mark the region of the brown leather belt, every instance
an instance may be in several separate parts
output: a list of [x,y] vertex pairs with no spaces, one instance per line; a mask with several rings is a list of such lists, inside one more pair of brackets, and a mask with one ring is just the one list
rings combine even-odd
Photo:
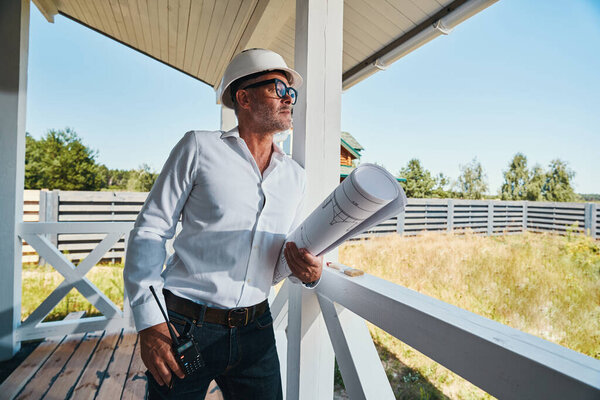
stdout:
[[[220,324],[231,328],[245,326],[264,313],[268,308],[268,301],[266,300],[254,306],[229,309],[222,309],[203,306],[192,301],[175,295],[166,289],[162,289],[166,302],[167,308],[192,320],[193,324],[200,325],[204,322]],[[202,308],[206,308],[202,319]]]

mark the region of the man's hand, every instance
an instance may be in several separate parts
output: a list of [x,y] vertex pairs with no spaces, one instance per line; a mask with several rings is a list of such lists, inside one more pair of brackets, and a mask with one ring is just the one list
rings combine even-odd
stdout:
[[292,273],[295,276],[303,282],[306,283],[314,282],[320,278],[322,272],[323,262],[323,256],[317,257],[313,255],[304,248],[298,249],[295,243],[289,242],[285,244],[284,255]]
[[181,380],[185,377],[185,373],[177,362],[171,348],[172,342],[166,323],[162,323],[143,330],[138,333],[140,334],[141,356],[142,360],[159,385],[171,385],[173,371]]

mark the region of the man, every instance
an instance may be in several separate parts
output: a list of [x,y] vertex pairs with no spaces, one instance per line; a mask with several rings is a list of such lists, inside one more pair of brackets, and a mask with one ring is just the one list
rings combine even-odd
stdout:
[[[288,242],[283,251],[288,264],[276,266],[286,235],[299,224],[305,185],[304,170],[273,144],[273,134],[292,128],[291,110],[303,79],[276,53],[262,49],[251,49],[238,54],[227,67],[220,89],[222,104],[235,110],[239,126],[228,132],[191,131],[186,134],[171,152],[138,217],[129,238],[124,278],[140,340],[141,357],[148,370],[150,398],[204,398],[210,381],[216,380],[226,399],[280,399],[282,395],[281,381],[270,312],[266,301],[271,285],[292,274],[291,279],[313,288],[321,277],[323,257],[316,257]],[[167,326],[148,287],[154,286],[162,304],[167,307],[171,322],[179,334],[189,333],[197,339],[206,366],[186,377],[173,354]],[[165,241],[173,236],[180,216],[183,228],[174,242],[174,253],[162,272],[165,256]]]

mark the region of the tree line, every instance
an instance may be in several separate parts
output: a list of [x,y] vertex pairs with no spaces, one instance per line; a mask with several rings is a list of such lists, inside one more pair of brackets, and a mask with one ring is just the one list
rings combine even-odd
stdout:
[[[585,199],[574,192],[572,184],[575,173],[568,167],[567,163],[559,159],[553,159],[545,170],[539,165],[534,165],[530,170],[525,154],[517,153],[510,162],[507,169],[503,173],[504,181],[497,196],[485,195],[488,190],[487,176],[479,161],[475,159],[468,163],[460,166],[460,174],[457,180],[453,182],[446,176],[441,173],[436,176],[422,166],[418,159],[411,159],[398,173],[398,177],[407,179],[402,185],[408,197],[419,198],[454,198],[473,199],[496,198],[508,200],[553,201],[559,202],[580,201]],[[590,198],[595,195],[585,195]]]
[[[476,158],[466,164],[460,166],[460,176],[454,181],[442,173],[435,175],[422,166],[418,159],[411,159],[398,173],[398,177],[407,179],[402,185],[408,197],[417,198],[457,198],[470,199],[499,198],[503,200],[560,201],[598,200],[600,195],[577,195],[571,185],[575,174],[564,161],[555,158],[545,170],[538,164],[529,169],[526,155],[517,152],[504,172],[504,181],[497,196],[485,195],[488,190],[487,176],[481,164]],[[129,170],[113,169],[97,162],[97,152],[85,145],[74,130],[67,128],[63,130],[50,130],[39,141],[26,133],[25,189],[47,189],[97,191],[104,190],[145,192],[150,190],[158,175],[145,164],[136,169]]]
[[152,171],[148,165],[143,164],[137,169],[128,170],[110,169],[105,165],[97,162],[97,152],[84,145],[81,139],[74,130],[68,128],[64,130],[50,130],[38,141],[27,132],[26,137],[25,174],[25,189],[35,189],[97,191],[104,190],[125,191],[149,191],[157,178],[158,174]]

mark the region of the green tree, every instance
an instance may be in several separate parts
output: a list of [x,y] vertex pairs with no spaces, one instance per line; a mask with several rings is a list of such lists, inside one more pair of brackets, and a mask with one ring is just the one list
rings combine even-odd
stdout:
[[439,173],[437,177],[435,178],[436,184],[433,190],[433,197],[440,198],[446,198],[451,197],[452,193],[445,188],[450,184],[450,179],[442,173]]
[[109,169],[104,165],[100,165],[100,170],[104,180],[106,181],[108,190],[127,190],[127,187],[130,176],[134,170]]
[[413,198],[424,198],[431,197],[437,181],[432,177],[430,172],[423,167],[418,159],[412,159],[408,161],[408,164],[399,171],[399,178],[404,178],[408,181],[401,183],[407,196]]
[[470,163],[464,165],[460,165],[461,175],[460,175],[456,184],[457,190],[462,198],[469,199],[482,199],[484,194],[489,189],[486,180],[486,175],[480,162],[479,163],[475,157]]
[[64,130],[50,130],[41,140],[36,140],[27,133],[26,138],[25,189],[42,189],[40,188],[67,190],[98,190],[107,185],[95,160],[97,153],[84,145],[74,130],[68,128]]
[[543,190],[545,200],[552,201],[563,202],[576,201],[578,197],[575,192],[572,186],[572,180],[576,174],[568,167],[567,163],[558,159],[554,159],[549,165],[549,170],[546,175],[546,178]]
[[151,171],[150,167],[146,164],[142,164],[137,170],[130,171],[129,176],[127,183],[127,190],[131,191],[135,191],[144,192],[150,191],[154,183],[158,176],[158,174]]
[[530,179],[530,174],[527,167],[527,157],[521,153],[517,153],[509,165],[508,170],[504,171],[504,182],[501,188],[501,200],[523,200],[527,199],[527,189]]
[[543,192],[546,179],[546,174],[540,165],[535,165],[529,175],[530,176],[527,184],[526,193],[526,200],[533,201],[541,201],[545,198]]

